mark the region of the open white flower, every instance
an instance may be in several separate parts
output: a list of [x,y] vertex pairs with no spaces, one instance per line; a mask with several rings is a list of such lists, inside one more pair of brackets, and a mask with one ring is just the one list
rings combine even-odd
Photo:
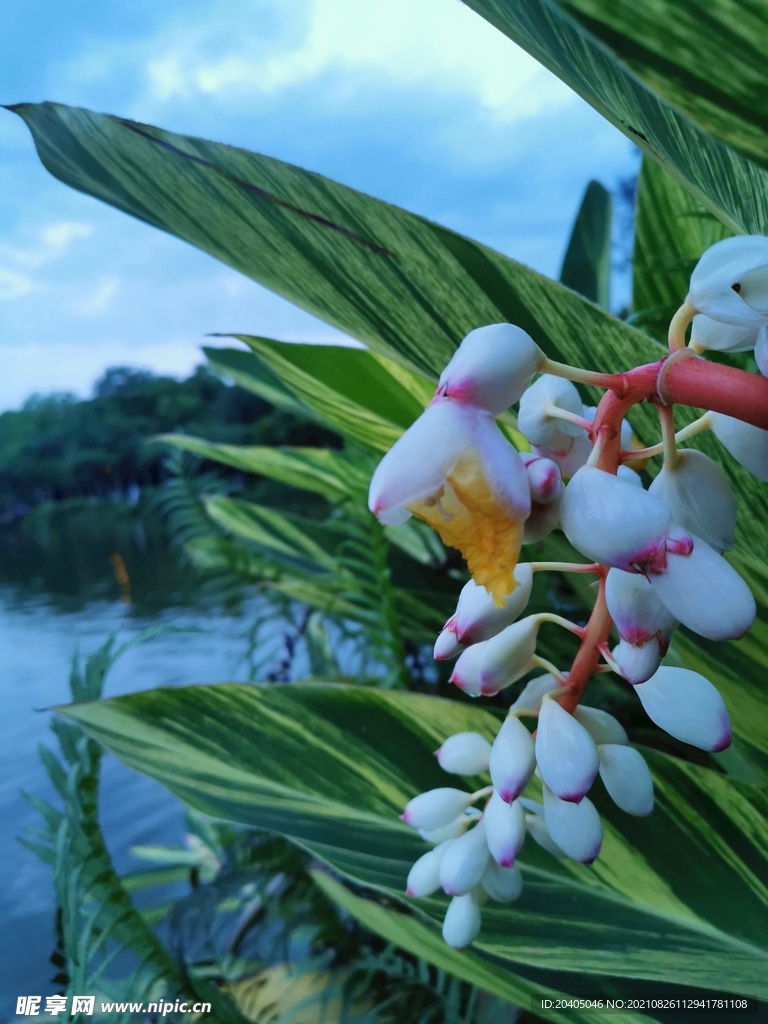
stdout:
[[385,455],[374,472],[369,491],[369,508],[384,524],[400,523],[412,513],[432,526],[447,545],[460,549],[476,582],[486,588],[500,604],[515,588],[514,569],[518,560],[524,525],[530,511],[530,492],[525,468],[518,454],[495,423],[490,413],[444,398],[435,400]]
[[439,378],[437,395],[444,395],[459,402],[475,406],[497,415],[518,401],[535,373],[543,363],[544,354],[527,333],[520,328],[507,323],[500,323],[477,328],[466,335]]
[[725,475],[718,465],[703,453],[693,449],[678,451],[674,465],[666,463],[651,484],[649,493],[661,499],[670,511],[673,520],[684,529],[700,537],[719,553],[732,548],[734,540],[736,521],[736,503]]
[[763,481],[768,481],[768,431],[723,414],[710,412],[708,416],[714,434],[735,459],[752,474]]
[[696,310],[721,323],[746,327],[768,323],[768,240],[765,236],[747,235],[724,239],[714,244],[702,255],[691,276],[687,300]]

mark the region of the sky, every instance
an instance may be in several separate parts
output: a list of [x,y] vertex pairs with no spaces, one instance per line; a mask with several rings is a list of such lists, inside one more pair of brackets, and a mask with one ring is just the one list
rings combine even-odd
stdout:
[[[0,12],[0,103],[53,100],[103,111],[264,153],[302,166],[447,225],[556,278],[583,188],[594,177],[611,190],[638,166],[632,144],[557,79],[458,0],[142,0],[3,0]],[[231,331],[305,342],[343,342],[337,331],[199,251],[57,182],[40,165],[27,129],[17,116],[0,109],[0,409],[17,408],[33,393],[68,390],[85,396],[108,365],[134,365],[183,376],[199,363],[206,333]]]

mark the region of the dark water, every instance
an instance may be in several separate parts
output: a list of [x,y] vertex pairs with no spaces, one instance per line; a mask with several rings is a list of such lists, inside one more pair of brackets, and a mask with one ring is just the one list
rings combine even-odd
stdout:
[[[166,623],[192,632],[163,634],[127,652],[111,671],[106,683],[106,696],[142,689],[248,678],[253,663],[247,659],[249,628],[261,609],[253,600],[228,610],[201,601],[193,576],[168,549],[156,522],[147,522],[146,511],[118,508],[96,532],[78,512],[53,521],[22,534],[6,530],[0,538],[0,682],[4,725],[0,774],[0,1021],[12,1018],[17,994],[49,994],[55,990],[49,980],[55,972],[48,959],[54,945],[54,900],[49,869],[18,843],[18,836],[40,820],[24,800],[20,790],[58,801],[41,767],[36,748],[40,742],[54,744],[46,708],[68,700],[68,673],[74,653],[90,654],[114,631],[125,641],[150,626]],[[179,843],[184,839],[180,806],[157,784],[132,773],[107,755],[103,763],[101,801],[102,820],[108,845],[119,870],[143,866],[129,853],[132,844]],[[115,554],[119,554],[124,573],[115,572]],[[134,603],[126,603],[128,586]]]

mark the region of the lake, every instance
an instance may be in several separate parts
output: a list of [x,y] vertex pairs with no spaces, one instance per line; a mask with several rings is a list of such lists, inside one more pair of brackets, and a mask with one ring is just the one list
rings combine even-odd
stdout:
[[[123,603],[113,564],[100,549],[94,554],[97,564],[85,584],[70,581],[63,591],[57,580],[64,579],[53,553],[46,561],[52,577],[45,579],[37,571],[22,585],[18,558],[14,570],[0,574],[0,627],[2,705],[5,724],[0,773],[0,864],[0,1021],[13,1017],[17,994],[50,994],[56,989],[49,980],[56,971],[48,959],[54,948],[54,901],[50,870],[18,842],[19,835],[39,824],[39,816],[24,800],[21,791],[58,802],[37,755],[38,743],[56,744],[49,727],[51,706],[69,701],[68,676],[74,654],[89,655],[113,632],[125,641],[151,626],[166,624],[186,631],[165,633],[127,652],[108,675],[105,691],[107,696],[160,686],[176,686],[225,680],[247,680],[251,672],[249,628],[264,606],[254,599],[228,611],[196,602],[185,577],[184,603],[174,603],[167,592],[138,606]],[[158,784],[132,773],[108,755],[103,762],[101,789],[102,824],[117,870],[141,868],[143,863],[130,855],[130,846],[149,843],[180,844],[184,839],[181,807]],[[142,570],[130,546],[134,541],[142,548],[147,571],[158,563],[140,536],[126,542],[122,556],[140,590]],[[88,553],[79,552],[80,561],[89,561]]]

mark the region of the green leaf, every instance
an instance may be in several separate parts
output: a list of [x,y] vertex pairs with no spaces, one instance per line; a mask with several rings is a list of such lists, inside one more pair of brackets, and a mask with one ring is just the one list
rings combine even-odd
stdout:
[[764,56],[768,48],[768,14],[763,0],[687,0],[683,5],[673,0],[655,0],[640,5],[629,0],[558,0],[559,4],[622,59],[655,92],[710,134],[757,161],[768,164],[768,127],[764,99],[768,79]]
[[[434,381],[467,331],[484,324],[508,320],[527,330],[551,358],[618,371],[658,357],[658,349],[648,338],[567,289],[488,248],[426,220],[311,173],[267,157],[81,109],[46,103],[14,107],[30,127],[43,164],[62,181],[199,247],[368,345]],[[338,362],[360,358],[346,348],[336,351]]]
[[[642,81],[620,57],[625,50],[622,36],[611,36],[607,44],[589,29],[594,27],[607,39],[606,31],[584,17],[582,25],[567,13],[586,8],[586,0],[560,5],[552,0],[463,0],[473,9],[551,70],[674,177],[734,232],[768,233],[768,172],[710,135]],[[644,23],[653,23],[659,47],[666,45],[665,26],[660,10],[675,18],[679,5],[671,1],[654,0],[653,4],[643,4]],[[607,22],[616,6],[611,0],[593,0],[589,8]],[[707,68],[691,38],[685,38],[690,62],[697,62],[698,69]],[[624,0],[621,5],[624,24],[639,17],[637,7]],[[759,83],[754,95],[756,105],[760,103],[764,85]],[[723,63],[723,73],[731,76],[731,62]],[[701,0],[695,6],[702,9],[707,0]],[[654,88],[661,83],[653,78]]]
[[611,263],[611,228],[612,206],[610,193],[598,181],[590,181],[585,191],[572,231],[560,273],[560,282],[605,309],[609,309],[609,294]]
[[[350,879],[403,901],[404,876],[424,845],[397,817],[404,803],[417,792],[447,783],[431,752],[450,734],[470,728],[492,738],[499,720],[485,708],[411,694],[322,686],[261,687],[222,685],[151,691],[61,710],[132,767],[154,777],[194,807],[215,816],[282,832]],[[765,837],[757,826],[768,802],[765,791],[658,754],[649,754],[657,782],[657,808],[650,819],[629,819],[597,790],[594,795],[606,820],[605,848],[592,869],[556,859],[527,843],[521,859],[527,884],[522,898],[511,907],[487,909],[477,950],[516,971],[522,966],[601,976],[605,974],[733,991],[768,992],[768,954]],[[439,922],[446,904],[440,898],[414,903],[416,911]]]
[[239,336],[255,353],[254,364],[263,363],[303,404],[312,409],[320,420],[346,437],[380,451],[387,451],[402,433],[422,412],[433,396],[433,385],[383,356],[371,351],[327,345],[303,345],[278,342],[256,337]]
[[369,474],[343,453],[332,449],[312,448],[284,448],[265,446],[239,446],[209,442],[202,439],[181,434],[158,435],[155,439],[205,458],[321,495],[332,502],[342,502],[352,497],[367,493]]
[[202,347],[212,369],[221,374],[227,376],[242,387],[256,394],[277,408],[304,419],[317,419],[316,414],[307,406],[297,400],[295,396],[265,364],[254,358],[252,353],[236,349],[227,349]]

